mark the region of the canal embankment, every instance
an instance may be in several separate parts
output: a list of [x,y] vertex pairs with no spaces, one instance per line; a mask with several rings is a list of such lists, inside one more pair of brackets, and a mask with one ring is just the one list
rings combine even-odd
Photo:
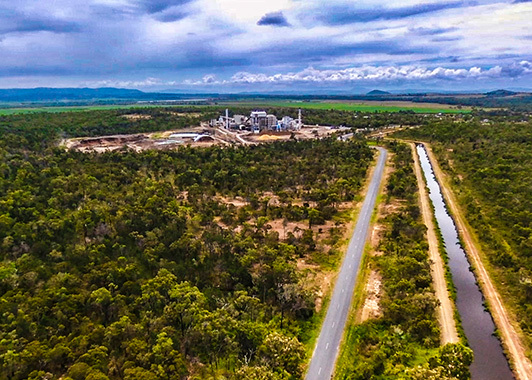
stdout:
[[[447,187],[443,183],[442,174],[434,158],[429,159],[429,154],[423,145],[418,145],[416,149],[429,191],[429,196],[434,208],[434,214],[443,239],[454,286],[456,290],[456,305],[468,343],[474,353],[474,360],[471,366],[472,380],[509,380],[514,378],[500,341],[497,337],[494,320],[485,305],[484,294],[494,314],[503,313],[496,316],[498,321],[506,316],[502,303],[481,261],[477,251],[472,253],[470,237],[461,217],[453,219],[450,215],[457,216],[456,203]],[[530,373],[523,362],[512,361],[517,379],[529,380]],[[479,282],[471,269],[471,263],[475,267]],[[510,340],[510,344],[506,346],[509,353],[510,346],[515,344],[515,340]],[[464,242],[468,255],[462,247],[460,237]],[[503,330],[498,324],[499,330],[505,339]],[[508,326],[502,324],[506,328],[512,328],[508,321]]]

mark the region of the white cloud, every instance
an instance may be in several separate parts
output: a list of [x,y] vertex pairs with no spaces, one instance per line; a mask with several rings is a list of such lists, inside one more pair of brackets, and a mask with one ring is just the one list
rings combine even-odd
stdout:
[[532,73],[532,63],[528,61],[522,61],[506,67],[496,66],[486,69],[478,67],[464,68],[446,68],[442,67],[428,68],[409,66],[369,66],[355,67],[338,70],[321,70],[310,67],[302,71],[285,74],[281,73],[270,75],[260,73],[238,72],[229,79],[220,81],[215,80],[214,76],[207,76],[199,81],[188,80],[183,83],[190,85],[215,84],[219,85],[240,84],[270,84],[313,83],[339,84],[363,82],[415,81],[431,80],[494,79],[506,76],[520,76]]
[[158,78],[151,78],[151,77],[143,80],[135,81],[113,80],[88,81],[81,83],[81,87],[89,87],[93,88],[100,87],[106,87],[129,88],[138,88],[158,86],[164,85],[167,86],[171,86],[177,83],[174,81],[164,81]]

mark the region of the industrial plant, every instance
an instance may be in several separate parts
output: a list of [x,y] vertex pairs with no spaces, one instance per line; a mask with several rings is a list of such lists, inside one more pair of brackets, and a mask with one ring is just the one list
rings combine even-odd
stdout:
[[303,127],[301,108],[298,112],[298,118],[294,119],[289,116],[284,116],[279,120],[276,115],[270,114],[262,110],[256,110],[251,112],[249,116],[235,114],[232,118],[228,115],[230,110],[226,109],[225,116],[221,116],[217,119],[211,119],[210,126],[214,127],[237,130],[248,130],[257,133],[264,131],[298,131]]

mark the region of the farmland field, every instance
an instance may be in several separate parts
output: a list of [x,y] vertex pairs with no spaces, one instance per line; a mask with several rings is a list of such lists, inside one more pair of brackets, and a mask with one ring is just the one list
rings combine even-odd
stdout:
[[[245,100],[237,101],[220,102],[216,105],[230,106],[269,107],[281,107],[326,110],[331,109],[345,111],[378,112],[386,112],[413,111],[417,113],[469,113],[471,109],[467,107],[459,109],[455,106],[433,103],[418,103],[406,101],[321,101],[306,102],[291,100]],[[140,108],[173,107],[180,107],[185,105],[151,104],[112,104],[110,105],[70,106],[52,106],[30,107],[4,108],[0,108],[0,115],[6,115],[39,112],[73,112],[97,110],[129,109]]]
[[53,113],[66,112],[77,112],[84,111],[105,110],[126,109],[145,108],[168,107],[180,107],[177,105],[159,105],[137,104],[122,105],[118,104],[116,105],[104,105],[82,106],[53,106],[31,107],[9,108],[0,108],[0,115],[5,115],[29,113],[42,112],[49,112]]
[[332,101],[326,102],[316,101],[310,102],[283,100],[275,101],[266,100],[260,101],[250,100],[246,101],[219,103],[221,105],[231,105],[265,107],[265,106],[280,107],[286,107],[310,109],[328,110],[332,109],[336,110],[349,111],[374,112],[384,112],[413,111],[417,113],[469,113],[472,108],[466,107],[459,109],[455,106],[433,103],[418,103],[406,101]]

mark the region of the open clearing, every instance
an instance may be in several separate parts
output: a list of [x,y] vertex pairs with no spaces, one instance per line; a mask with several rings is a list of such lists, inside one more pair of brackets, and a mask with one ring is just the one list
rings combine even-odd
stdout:
[[[138,152],[150,149],[164,150],[175,149],[181,146],[187,146],[202,147],[216,145],[249,144],[256,144],[272,142],[281,140],[286,141],[292,138],[299,140],[322,138],[342,130],[325,126],[305,126],[298,131],[286,132],[263,131],[259,134],[252,133],[247,131],[232,131],[219,128],[212,128],[202,122],[199,126],[181,129],[146,133],[113,135],[64,139],[61,144],[68,149],[77,150],[83,152],[101,152],[113,151],[125,148],[131,149]],[[200,141],[195,141],[194,137],[201,137]]]

